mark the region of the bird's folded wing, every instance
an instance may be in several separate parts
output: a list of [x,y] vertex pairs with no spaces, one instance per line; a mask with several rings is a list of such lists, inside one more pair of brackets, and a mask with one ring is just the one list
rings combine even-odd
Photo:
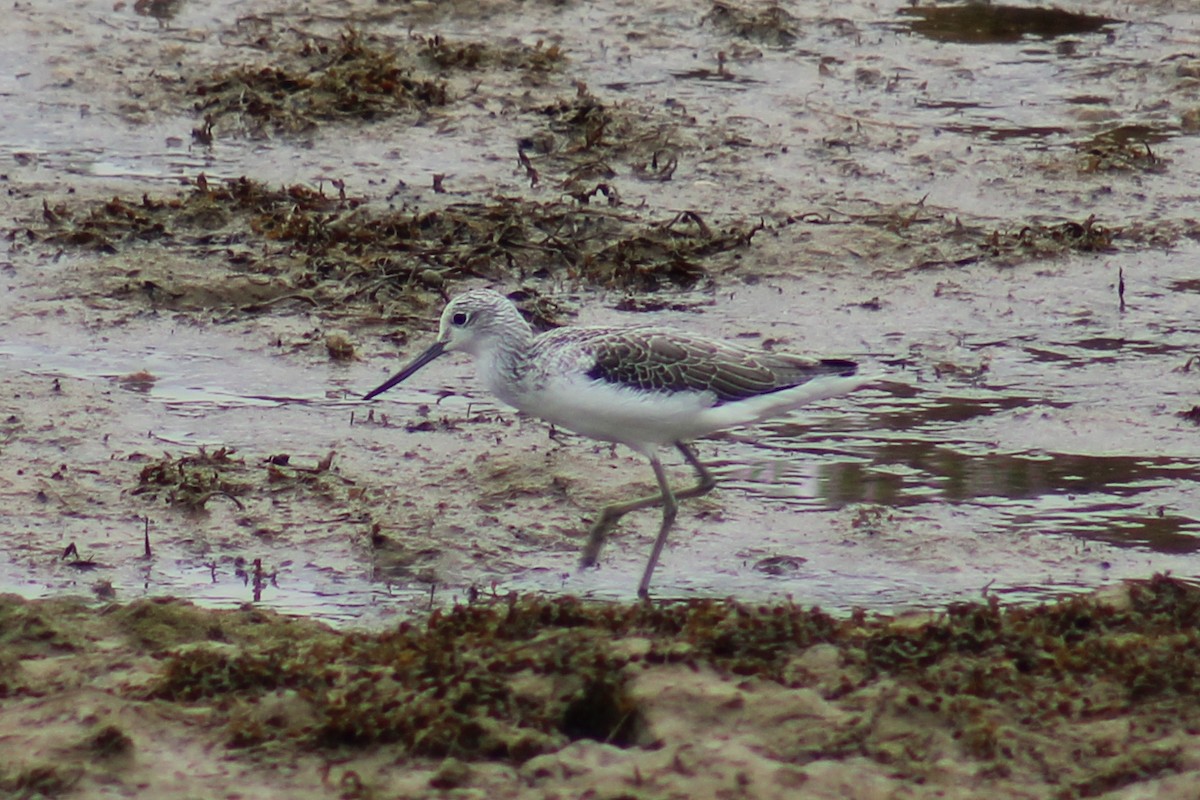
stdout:
[[584,345],[595,363],[586,371],[589,378],[649,392],[709,391],[716,395],[718,403],[732,402],[795,387],[819,377],[853,375],[856,369],[854,362],[832,359],[811,359],[750,349],[727,343],[670,331],[644,328],[624,330],[619,336],[607,335]]

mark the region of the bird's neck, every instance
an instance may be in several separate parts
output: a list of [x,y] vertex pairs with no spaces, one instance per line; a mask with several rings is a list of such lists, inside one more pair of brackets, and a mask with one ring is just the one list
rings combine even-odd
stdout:
[[480,377],[491,392],[510,405],[515,405],[513,394],[519,384],[529,358],[530,350],[533,344],[534,334],[522,318],[521,324],[508,327],[493,337],[477,356]]

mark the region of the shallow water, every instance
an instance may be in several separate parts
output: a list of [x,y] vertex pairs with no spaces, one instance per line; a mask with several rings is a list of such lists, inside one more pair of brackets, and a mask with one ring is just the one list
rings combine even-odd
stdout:
[[[727,219],[769,210],[804,220],[759,234],[737,269],[655,317],[696,331],[858,359],[886,376],[880,385],[790,419],[726,434],[700,447],[723,483],[718,493],[685,505],[654,582],[658,596],[735,595],[749,600],[782,595],[836,609],[930,607],[991,592],[1022,601],[1164,571],[1195,576],[1200,527],[1200,430],[1178,415],[1200,402],[1196,238],[1149,248],[1150,235],[1107,252],[984,260],[952,222],[987,231],[1096,216],[1104,225],[1141,231],[1185,228],[1200,184],[1200,153],[1180,114],[1200,104],[1187,43],[1195,12],[1089,3],[1086,10],[1127,20],[1105,33],[1003,44],[947,44],[916,35],[892,10],[854,2],[808,9],[788,49],[731,40],[687,6],[615,3],[530,8],[489,16],[489,37],[550,38],[571,54],[570,70],[608,99],[662,108],[689,122],[675,130],[682,166],[670,183],[621,182],[624,202]],[[396,365],[390,344],[353,332],[364,360],[338,363],[310,345],[327,323],[303,310],[246,318],[148,311],[85,290],[94,257],[43,252],[4,242],[0,369],[12,391],[0,411],[16,420],[0,431],[9,468],[2,485],[0,588],[32,596],[109,586],[121,597],[174,593],[219,606],[251,601],[339,622],[379,620],[468,592],[519,589],[631,598],[657,520],[654,511],[632,516],[618,530],[598,571],[575,573],[578,541],[596,507],[649,487],[652,475],[641,460],[516,418],[476,391],[468,364],[445,358],[367,408],[355,399]],[[483,79],[475,108],[431,125],[334,126],[303,141],[222,139],[210,150],[191,144],[189,114],[138,107],[110,72],[122,47],[146,44],[161,69],[222,58],[226,8],[185,5],[168,24],[83,3],[70,33],[31,9],[4,36],[35,36],[31,59],[3,62],[0,156],[8,160],[9,217],[37,216],[41,198],[166,192],[183,177],[248,175],[279,184],[337,177],[378,204],[403,180],[405,202],[443,202],[422,188],[439,172],[463,199],[506,193],[541,196],[514,167],[513,144],[528,122],[506,108],[501,79]],[[203,448],[233,447],[252,464],[280,452],[309,465],[335,450],[338,475],[363,494],[348,501],[288,494],[243,511],[218,498],[193,516],[133,496],[142,459]],[[1162,170],[1080,170],[1095,136],[1128,124],[1148,127]],[[564,280],[543,288],[589,323],[644,322],[645,315],[616,310],[625,295],[577,288]],[[448,13],[382,23],[392,33],[408,25],[463,38],[482,36],[475,21]],[[155,379],[135,392],[118,379],[142,369]],[[59,555],[72,542],[94,563],[75,567]],[[880,217],[866,233],[848,222],[863,213]],[[130,250],[131,265],[169,254]],[[275,578],[254,585],[254,558]],[[146,517],[155,557],[142,560]],[[413,330],[407,356],[430,334]]]

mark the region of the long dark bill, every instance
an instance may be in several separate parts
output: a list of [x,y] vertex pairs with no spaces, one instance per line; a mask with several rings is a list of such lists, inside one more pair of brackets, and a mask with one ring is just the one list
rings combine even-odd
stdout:
[[362,400],[370,400],[405,380],[424,366],[441,355],[445,349],[445,343],[437,342],[423,353],[401,371],[376,388],[365,395]]

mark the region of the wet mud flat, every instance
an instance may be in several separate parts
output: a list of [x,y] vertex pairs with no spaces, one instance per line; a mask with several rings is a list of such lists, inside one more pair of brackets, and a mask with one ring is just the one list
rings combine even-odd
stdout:
[[398,356],[421,347],[445,298],[474,284],[504,287],[536,325],[656,321],[775,347],[855,358],[887,376],[879,388],[701,446],[727,490],[689,506],[660,578],[665,596],[791,597],[830,609],[932,607],[985,589],[1017,601],[1038,600],[1166,571],[1189,576],[1200,529],[1195,432],[1195,215],[1197,69],[1178,33],[1191,17],[1169,6],[1042,11],[1031,7],[808,10],[666,6],[657,18],[567,4],[487,4],[488,33],[450,4],[294,11],[284,4],[254,16],[211,17],[189,5],[87,10],[73,29],[31,7],[14,24],[39,55],[10,79],[5,303],[0,351],[12,396],[4,401],[7,586],[30,597],[83,588],[122,599],[158,592],[371,622],[493,585],[625,598],[653,514],[630,518],[598,573],[573,569],[580,535],[597,506],[642,490],[648,475],[637,459],[511,415],[477,392],[465,365],[431,367],[420,384],[367,408],[355,401]]
[[[80,2],[72,15],[18,5],[0,43],[0,202],[6,227],[0,245],[0,588],[11,593],[0,605],[0,735],[24,756],[0,769],[0,788],[21,797],[100,792],[266,796],[735,796],[1187,796],[1195,779],[1195,562],[1200,533],[1198,242],[1200,83],[1195,10],[1183,3],[952,6],[698,3],[367,3],[258,6]],[[656,578],[657,605],[628,605],[655,521],[653,511],[626,520],[594,572],[574,567],[594,509],[652,486],[641,460],[511,414],[475,389],[466,364],[433,364],[417,385],[368,407],[357,398],[428,339],[445,298],[478,284],[503,288],[537,326],[655,321],[772,347],[854,358],[887,375],[882,385],[804,414],[700,443],[722,488],[687,505]]]

